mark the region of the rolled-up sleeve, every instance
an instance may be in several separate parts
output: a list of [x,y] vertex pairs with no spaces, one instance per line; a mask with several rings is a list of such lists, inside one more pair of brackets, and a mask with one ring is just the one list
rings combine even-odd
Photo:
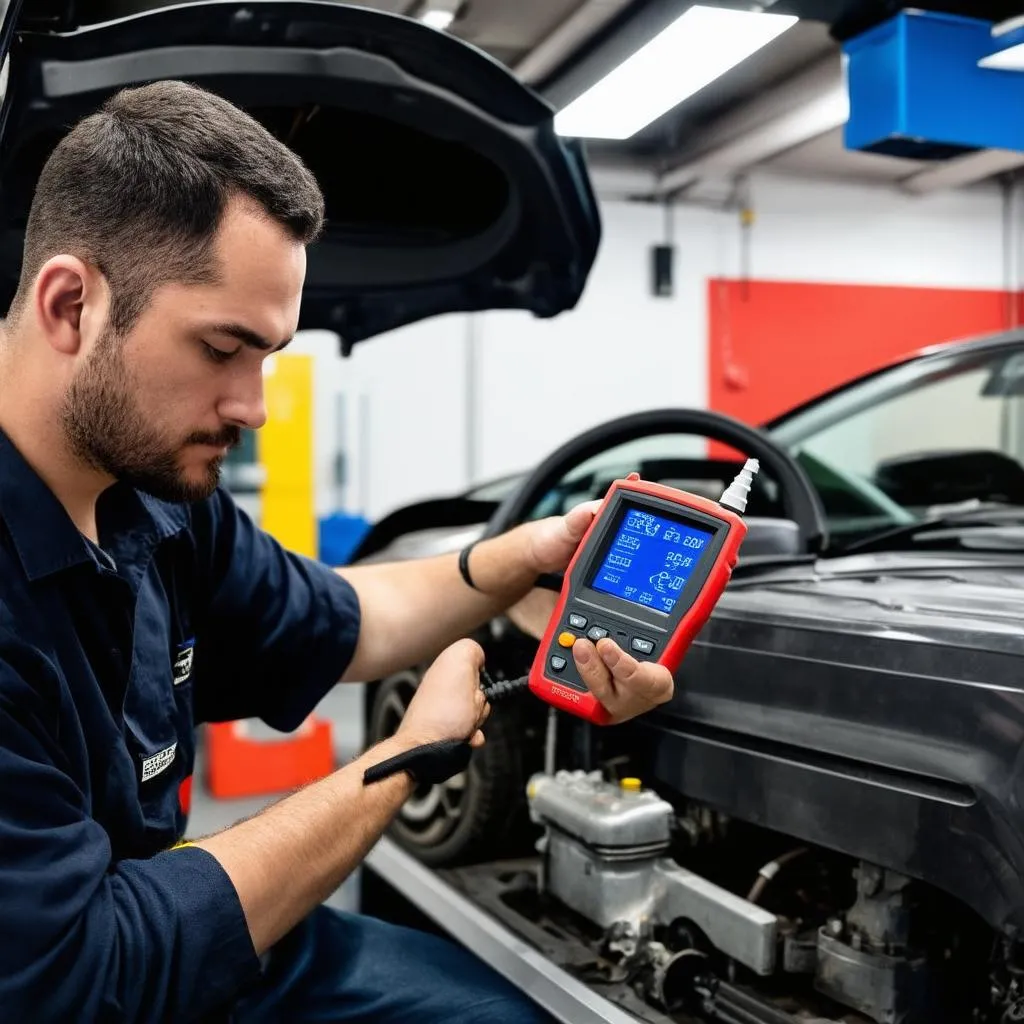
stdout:
[[291,552],[257,526],[226,492],[218,490],[212,498],[193,509],[193,531],[199,556],[201,589],[209,597],[197,636],[194,660],[196,721],[221,721],[253,717],[284,731],[296,728],[342,675],[354,654],[360,627],[360,610],[357,596],[348,582],[321,562]]
[[217,861],[203,850],[188,848],[164,852],[149,859],[113,862],[108,834],[90,817],[86,799],[68,771],[51,707],[46,707],[39,691],[5,663],[0,663],[0,902],[0,1015],[3,1019],[88,1024],[94,1022],[191,1021],[232,1001],[260,971],[236,891]]

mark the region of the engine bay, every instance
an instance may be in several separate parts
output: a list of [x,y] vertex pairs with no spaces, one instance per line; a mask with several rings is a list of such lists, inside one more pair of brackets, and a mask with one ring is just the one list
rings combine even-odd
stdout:
[[615,779],[597,770],[534,774],[527,786],[531,817],[542,829],[535,856],[440,870],[446,880],[553,961],[612,1002],[653,1024],[711,1021],[732,1024],[1002,1024],[1024,1020],[1024,993],[1019,944],[995,934],[978,916],[948,896],[897,872],[807,845],[697,805],[675,806],[634,778]]

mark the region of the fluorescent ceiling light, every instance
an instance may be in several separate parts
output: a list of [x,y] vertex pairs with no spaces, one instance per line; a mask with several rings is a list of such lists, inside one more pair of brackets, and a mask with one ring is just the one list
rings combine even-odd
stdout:
[[438,30],[443,31],[449,27],[454,19],[454,12],[450,10],[431,8],[427,8],[420,16],[420,20],[427,25]]
[[1024,43],[1020,43],[981,59],[978,63],[980,67],[989,69],[1013,71],[1024,71]]
[[697,5],[688,10],[668,27],[556,115],[555,128],[560,135],[625,140],[778,37],[799,19],[794,16],[749,12]]

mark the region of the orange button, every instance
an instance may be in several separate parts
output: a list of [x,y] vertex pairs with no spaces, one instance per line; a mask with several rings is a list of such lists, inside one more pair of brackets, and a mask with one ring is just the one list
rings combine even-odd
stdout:
[[571,648],[577,638],[575,634],[565,631],[560,634],[557,641],[560,646],[567,648]]

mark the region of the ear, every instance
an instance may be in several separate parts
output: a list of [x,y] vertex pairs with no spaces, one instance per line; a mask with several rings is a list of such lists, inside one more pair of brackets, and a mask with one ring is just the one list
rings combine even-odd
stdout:
[[42,333],[52,348],[66,355],[75,355],[101,330],[106,317],[105,290],[102,285],[102,279],[97,270],[76,257],[64,254],[50,258],[39,271],[33,289],[33,304],[35,316]]

